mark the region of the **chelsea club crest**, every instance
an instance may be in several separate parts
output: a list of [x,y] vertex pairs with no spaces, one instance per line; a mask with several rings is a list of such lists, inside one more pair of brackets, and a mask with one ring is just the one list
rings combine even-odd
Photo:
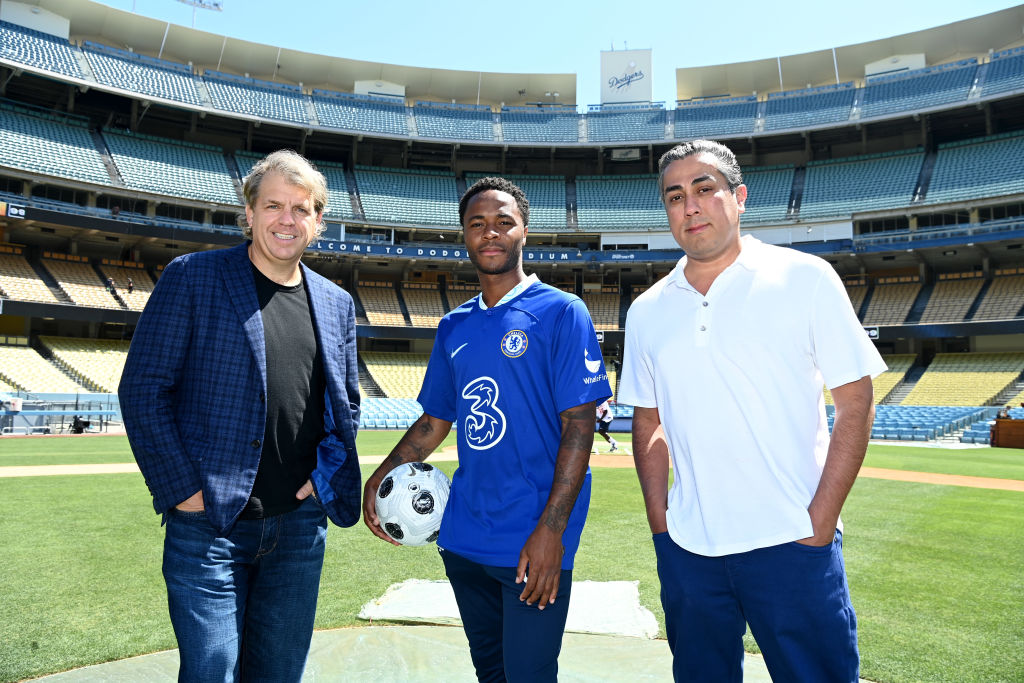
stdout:
[[510,331],[505,334],[501,342],[501,350],[504,355],[511,358],[516,358],[522,356],[526,351],[528,344],[528,338],[525,332],[521,330],[516,329]]

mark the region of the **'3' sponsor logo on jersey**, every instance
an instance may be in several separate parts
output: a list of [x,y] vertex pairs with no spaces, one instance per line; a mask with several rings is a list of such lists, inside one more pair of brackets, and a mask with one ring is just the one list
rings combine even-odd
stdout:
[[462,398],[472,401],[464,422],[464,432],[467,445],[476,450],[486,450],[500,442],[504,435],[506,427],[506,417],[496,405],[499,393],[498,385],[491,377],[482,376],[466,384],[461,394]]

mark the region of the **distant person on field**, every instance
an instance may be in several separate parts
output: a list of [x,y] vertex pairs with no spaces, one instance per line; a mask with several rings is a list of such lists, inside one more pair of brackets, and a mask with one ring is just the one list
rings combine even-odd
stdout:
[[459,461],[437,542],[459,609],[479,681],[554,682],[571,592],[573,562],[588,509],[590,494],[589,456],[593,441],[595,405],[611,395],[593,323],[582,300],[524,274],[522,252],[528,230],[529,204],[522,190],[506,179],[489,177],[475,182],[460,200],[459,211],[467,252],[479,275],[481,294],[451,311],[441,320],[419,398],[424,412],[367,482],[364,491],[364,521],[375,535],[390,542],[375,512],[375,495],[384,476],[402,463],[424,461],[457,423]]
[[351,296],[301,263],[302,253],[318,233],[328,196],[325,178],[300,155],[280,150],[259,161],[243,182],[247,241],[233,248],[189,254],[174,259],[163,272],[135,330],[118,392],[129,441],[166,528],[163,564],[170,614],[180,651],[180,681],[300,681],[312,635],[328,519],[343,527],[355,524],[360,513],[360,473],[356,451],[359,399],[354,308]]
[[[657,557],[668,640],[674,656],[673,671],[676,681],[742,682],[743,632],[748,624],[774,681],[857,681],[859,666],[855,614],[850,600],[843,562],[840,511],[864,459],[874,414],[872,378],[886,368],[856,317],[839,277],[825,260],[739,235],[747,193],[735,155],[720,143],[698,140],[674,147],[660,158],[658,187],[673,235],[686,254],[672,272],[641,295],[628,311],[619,401],[634,405],[633,450]],[[830,439],[822,389],[829,386],[835,403],[835,423]],[[675,473],[672,488],[668,488],[670,459]]]
[[608,429],[614,419],[614,415],[611,409],[609,402],[607,400],[596,407],[597,431],[610,445],[609,452],[614,452],[618,449],[618,445],[614,438],[610,436]]

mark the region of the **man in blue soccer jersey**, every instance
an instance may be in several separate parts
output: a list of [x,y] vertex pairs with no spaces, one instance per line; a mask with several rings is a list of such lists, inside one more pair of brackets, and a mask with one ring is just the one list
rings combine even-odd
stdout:
[[394,544],[380,526],[374,505],[375,493],[386,474],[402,463],[425,461],[457,422],[459,461],[437,543],[457,601],[479,681],[555,681],[571,586],[573,561],[587,513],[590,494],[589,456],[593,441],[595,408],[611,394],[592,321],[583,301],[524,274],[522,259],[530,207],[521,189],[503,178],[484,178],[473,185],[461,199],[459,208],[467,252],[478,272],[482,293],[449,313],[440,323],[419,400],[425,411],[364,486],[364,521],[375,535]]

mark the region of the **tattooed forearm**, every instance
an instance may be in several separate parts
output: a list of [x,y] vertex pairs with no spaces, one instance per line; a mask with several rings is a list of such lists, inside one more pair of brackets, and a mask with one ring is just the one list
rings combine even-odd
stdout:
[[423,414],[410,428],[384,461],[392,469],[402,464],[412,462],[422,462],[432,453],[445,437],[450,429],[450,423]]
[[583,483],[589,462],[590,452],[593,443],[595,403],[588,403],[565,410],[560,414],[562,431],[551,491],[541,521],[545,526],[559,533],[564,530]]

